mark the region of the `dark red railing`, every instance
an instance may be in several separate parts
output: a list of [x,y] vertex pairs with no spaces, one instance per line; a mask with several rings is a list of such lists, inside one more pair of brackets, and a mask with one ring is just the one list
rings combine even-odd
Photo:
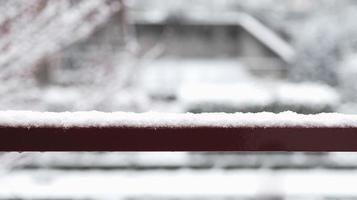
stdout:
[[267,128],[259,127],[239,127],[233,128],[211,127],[194,127],[166,128],[110,127],[86,128],[72,127],[66,128],[44,127],[29,128],[13,127],[0,127],[0,150],[5,151],[357,151],[357,128],[326,128],[280,127],[271,127]]

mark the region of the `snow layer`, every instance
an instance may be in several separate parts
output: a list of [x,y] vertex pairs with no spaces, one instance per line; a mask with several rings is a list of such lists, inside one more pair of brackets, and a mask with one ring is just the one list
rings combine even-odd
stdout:
[[48,112],[20,111],[0,111],[0,126],[11,127],[28,127],[26,128],[47,126],[52,127],[61,127],[65,128],[72,127],[150,127],[154,128],[165,127],[252,127],[283,127],[290,126],[313,127],[357,127],[357,115],[351,115],[332,113],[324,113],[313,115],[303,115],[288,111],[277,114],[265,112],[259,113],[235,113],[231,114],[225,113],[207,113],[197,114],[187,113],[183,114],[173,113],[157,113],[153,112],[143,113],[135,113],[117,112],[107,113],[95,111],[81,112],[64,112],[60,113]]

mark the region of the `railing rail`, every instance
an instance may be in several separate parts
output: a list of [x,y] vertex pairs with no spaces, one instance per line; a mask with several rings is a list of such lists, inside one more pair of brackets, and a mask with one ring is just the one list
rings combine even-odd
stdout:
[[154,127],[150,128],[140,127],[43,127],[10,127],[2,126],[0,129],[0,150],[3,151],[357,151],[357,128],[325,127],[266,127],[232,127],[228,128],[220,127]]

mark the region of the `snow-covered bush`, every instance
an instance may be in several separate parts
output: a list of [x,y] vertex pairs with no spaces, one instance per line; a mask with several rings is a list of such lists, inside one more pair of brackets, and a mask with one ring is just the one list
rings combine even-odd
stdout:
[[228,84],[212,85],[207,84],[199,85],[187,85],[182,87],[178,96],[183,105],[185,111],[196,112],[194,113],[203,112],[259,112],[263,111],[280,112],[290,110],[301,113],[308,113],[331,112],[336,110],[340,100],[337,92],[329,86],[321,84],[311,83],[296,84],[290,83],[269,83],[249,84],[239,83],[241,84],[227,85]]
[[355,21],[357,17],[357,6],[355,1],[347,0],[318,0],[314,1],[304,0],[294,0],[290,1],[278,0],[266,0],[264,1],[254,0],[249,3],[241,2],[237,3],[237,8],[245,11],[251,13],[283,36],[292,43],[296,51],[296,57],[289,70],[289,79],[296,81],[313,81],[323,82],[334,86],[338,85],[338,64],[344,55],[356,51],[357,31],[357,27]]
[[335,112],[340,102],[340,97],[336,90],[329,86],[324,84],[312,83],[302,83],[298,84],[290,83],[284,83],[278,85],[275,89],[276,100],[273,111],[276,112],[281,111],[292,110],[299,113],[308,113],[331,112]]
[[131,44],[131,33],[127,30],[128,26],[123,13],[125,7],[122,0],[84,0],[72,1],[36,0],[29,3],[17,0],[0,1],[0,79],[1,83],[0,90],[0,95],[4,97],[0,99],[0,109],[20,109],[60,111],[104,108],[110,98],[126,89],[129,85],[133,85],[131,78],[136,61],[135,54]]

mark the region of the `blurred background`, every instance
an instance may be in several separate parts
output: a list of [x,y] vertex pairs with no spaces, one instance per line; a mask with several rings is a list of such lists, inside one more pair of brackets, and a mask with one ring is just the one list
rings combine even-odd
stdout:
[[[305,114],[332,112],[357,114],[357,23],[357,2],[353,0],[191,0],[32,0],[0,0],[0,110],[29,110],[58,112],[95,110],[108,112],[117,111],[142,112],[150,111],[182,113],[187,112],[280,112],[289,110]],[[272,153],[206,152],[170,152],[154,153],[150,152],[106,153],[1,153],[0,160],[0,199],[357,199],[357,156],[353,153],[300,153],[276,152]]]

